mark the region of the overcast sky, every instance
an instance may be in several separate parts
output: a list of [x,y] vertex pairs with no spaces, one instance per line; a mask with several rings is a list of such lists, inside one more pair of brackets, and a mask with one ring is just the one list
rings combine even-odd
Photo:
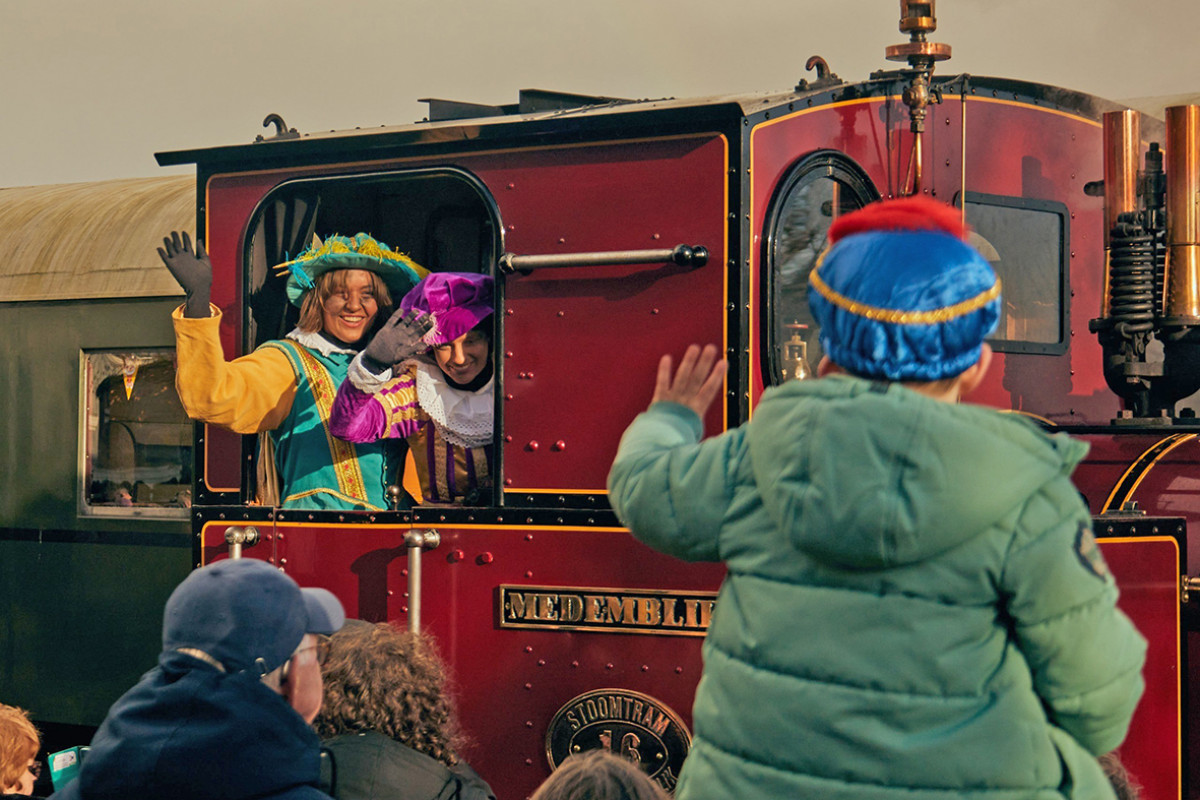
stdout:
[[[276,112],[301,132],[413,122],[425,114],[418,98],[437,97],[493,104],[513,102],[522,87],[636,98],[683,97],[790,89],[802,76],[807,56],[819,53],[845,81],[865,79],[872,70],[885,68],[884,47],[902,42],[895,0],[161,0],[1,0],[0,5],[0,187],[168,174],[154,162],[154,151],[252,142],[268,112]],[[962,72],[1035,80],[1117,99],[1200,91],[1200,0],[939,0],[937,41],[952,45],[954,58],[938,68],[945,75]]]

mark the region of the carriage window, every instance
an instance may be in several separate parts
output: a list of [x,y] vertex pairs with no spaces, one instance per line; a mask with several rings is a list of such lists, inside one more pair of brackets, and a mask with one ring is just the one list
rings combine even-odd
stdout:
[[878,194],[860,168],[840,154],[826,152],[809,156],[795,166],[782,183],[772,202],[766,225],[768,235],[766,247],[768,308],[765,317],[766,363],[764,373],[772,385],[804,376],[804,372],[815,368],[822,355],[817,336],[818,332],[807,303],[808,276],[825,246],[829,227],[837,217],[861,207],[877,198]]
[[186,516],[191,502],[193,425],[182,408],[175,389],[174,350],[168,349],[128,351],[84,352],[81,359],[82,419],[81,443],[82,479],[80,506],[83,514],[105,516]]
[[995,349],[1002,352],[1065,353],[1068,286],[1068,210],[1062,203],[979,194],[967,192],[964,204],[966,222],[972,227],[970,243],[988,260],[1002,281],[1003,301],[999,323],[990,341]]

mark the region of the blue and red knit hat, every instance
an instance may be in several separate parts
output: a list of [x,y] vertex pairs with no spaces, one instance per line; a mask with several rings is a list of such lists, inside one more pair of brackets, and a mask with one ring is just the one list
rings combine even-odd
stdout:
[[829,230],[830,245],[809,275],[809,304],[820,329],[820,344],[832,362],[859,376],[896,381],[932,381],[957,376],[978,361],[984,340],[996,327],[1000,309],[1000,282],[988,262],[963,240],[968,232],[959,210],[927,198],[913,197],[874,203],[838,219]]
[[493,280],[490,276],[476,273],[436,272],[428,275],[401,299],[399,308],[406,312],[413,309],[429,314],[433,320],[433,327],[424,337],[425,342],[434,346],[451,342],[466,333],[491,314],[493,310]]

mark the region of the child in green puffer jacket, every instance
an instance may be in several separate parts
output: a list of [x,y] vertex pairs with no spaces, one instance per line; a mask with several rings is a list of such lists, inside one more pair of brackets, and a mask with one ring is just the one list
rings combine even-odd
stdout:
[[725,366],[714,347],[690,347],[673,375],[669,356],[660,363],[653,403],[625,432],[608,480],[611,504],[641,542],[688,560],[725,562],[728,572],[704,646],[705,667],[694,705],[695,740],[678,785],[676,798],[820,798],[824,800],[914,800],[1114,797],[1097,758],[1121,744],[1141,692],[1145,642],[1116,606],[1117,590],[1092,536],[1090,515],[1069,478],[1087,446],[1064,435],[1050,436],[1018,416],[958,402],[984,379],[992,354],[985,341],[999,319],[1000,283],[987,262],[966,243],[960,212],[927,199],[911,198],[874,204],[838,220],[830,229],[830,247],[809,276],[810,301],[825,353],[816,380],[793,382],[765,391],[750,423],[702,442],[702,417],[722,388]]

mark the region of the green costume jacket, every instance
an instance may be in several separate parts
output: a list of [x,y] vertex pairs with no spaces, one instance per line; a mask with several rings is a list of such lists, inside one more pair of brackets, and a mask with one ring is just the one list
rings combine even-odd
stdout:
[[1113,795],[1094,757],[1120,745],[1141,692],[1145,641],[1115,605],[1117,590],[1091,535],[1090,515],[1068,477],[1087,447],[1063,435],[1050,437],[1021,418],[976,406],[944,404],[902,387],[837,376],[769,389],[746,425],[700,443],[701,420],[687,407],[660,402],[638,417],[625,434],[609,477],[610,500],[619,517],[642,542],[687,560],[724,561],[728,569],[704,647],[705,666],[694,705],[695,741],[678,783],[678,798],[820,798],[827,800],[1109,798]]

